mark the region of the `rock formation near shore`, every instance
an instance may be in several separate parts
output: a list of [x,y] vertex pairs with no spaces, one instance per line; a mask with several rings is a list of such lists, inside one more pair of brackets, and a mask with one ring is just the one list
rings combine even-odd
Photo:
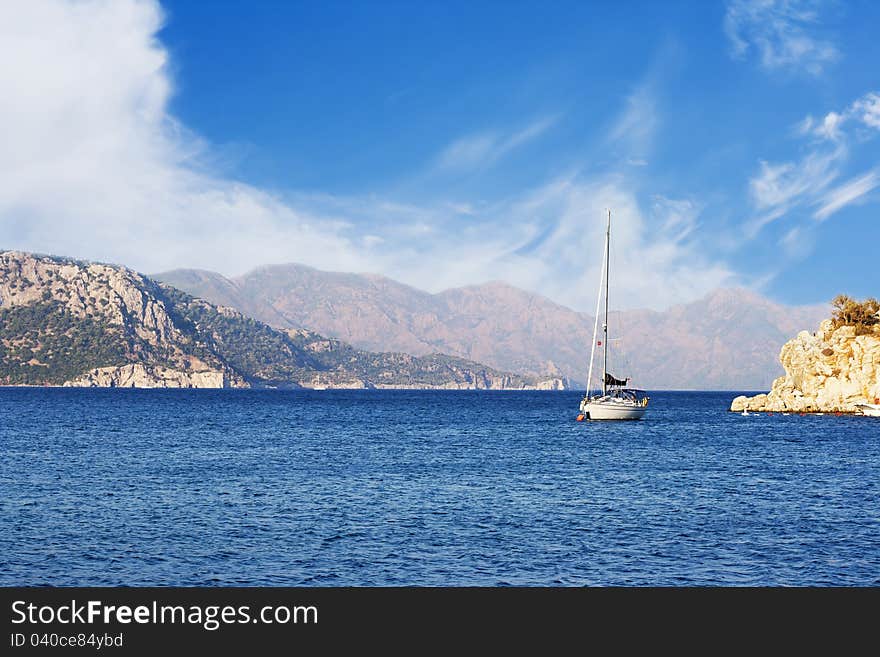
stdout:
[[812,333],[803,331],[781,348],[780,360],[787,374],[775,380],[769,393],[751,397],[741,396],[734,399],[730,411],[809,412],[855,412],[859,403],[870,403],[880,396],[880,334],[857,335],[854,326],[841,326],[835,329],[830,319],[820,323],[819,331]]
[[188,372],[161,366],[151,366],[139,363],[125,365],[102,367],[91,370],[72,380],[66,381],[63,385],[67,387],[115,387],[138,388],[226,388],[233,387],[236,382],[221,371],[211,370]]

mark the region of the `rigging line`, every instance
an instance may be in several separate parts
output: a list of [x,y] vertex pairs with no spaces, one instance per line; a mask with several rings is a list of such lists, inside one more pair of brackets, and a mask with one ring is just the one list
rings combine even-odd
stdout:
[[[628,378],[638,381],[638,377],[633,368],[633,362],[630,357],[630,338],[627,334],[627,325],[624,311],[618,306],[615,318],[615,333],[621,337],[608,339],[609,347],[611,342],[620,342],[620,347],[616,348],[614,362],[611,366],[624,380]],[[609,252],[609,259],[616,263],[616,271],[618,271],[617,267],[620,263],[620,254],[615,242],[610,243]],[[618,282],[616,291],[621,287]],[[620,275],[614,280],[619,281]]]
[[589,366],[586,388],[587,397],[589,397],[590,391],[590,387],[592,383],[592,375],[594,363],[594,358],[598,331],[599,315],[601,307],[602,293],[605,281],[606,262],[607,254],[607,243],[608,237],[606,233],[606,239],[605,248],[603,248],[603,261],[601,267],[601,272],[599,288],[599,292],[597,296],[597,302],[594,327]]

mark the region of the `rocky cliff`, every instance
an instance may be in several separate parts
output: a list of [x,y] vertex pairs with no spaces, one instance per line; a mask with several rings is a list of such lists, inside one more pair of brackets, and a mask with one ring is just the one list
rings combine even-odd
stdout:
[[854,326],[844,326],[834,329],[831,320],[824,320],[816,333],[803,331],[781,348],[780,360],[786,374],[775,380],[769,393],[750,397],[741,396],[734,399],[731,405],[731,411],[810,412],[854,412],[858,403],[872,402],[880,396],[880,334],[857,335]]
[[236,383],[235,379],[230,380],[225,372],[210,370],[191,372],[183,371],[161,366],[152,366],[138,363],[119,366],[100,367],[86,372],[80,376],[63,384],[66,387],[100,387],[163,388],[224,388],[231,387]]
[[246,379],[213,350],[196,348],[193,336],[174,314],[161,285],[138,273],[122,267],[16,252],[1,252],[0,257],[0,383],[17,384],[120,385],[146,387],[186,387],[247,386]]
[[563,386],[561,379],[545,380],[502,372],[475,362],[436,353],[418,358],[406,354],[362,352],[343,342],[305,330],[280,331],[229,308],[216,306],[123,267],[8,251],[0,253],[0,385],[42,385],[193,388],[243,387],[532,389]]

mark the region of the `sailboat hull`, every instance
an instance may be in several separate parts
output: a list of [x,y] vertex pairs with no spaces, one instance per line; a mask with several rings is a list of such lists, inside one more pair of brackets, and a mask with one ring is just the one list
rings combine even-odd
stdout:
[[639,420],[645,415],[646,407],[627,404],[611,401],[592,401],[582,403],[581,410],[589,420]]

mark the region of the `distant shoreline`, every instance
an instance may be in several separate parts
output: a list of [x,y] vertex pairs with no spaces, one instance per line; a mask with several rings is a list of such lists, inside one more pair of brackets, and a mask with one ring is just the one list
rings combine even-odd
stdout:
[[[498,393],[521,392],[556,393],[573,393],[584,392],[583,386],[566,389],[506,388],[487,389],[483,388],[405,387],[339,387],[314,388],[301,386],[297,387],[269,387],[265,386],[243,387],[200,387],[131,387],[109,386],[77,386],[22,384],[0,384],[0,390],[25,388],[30,389],[107,390],[174,390],[235,391],[325,392],[346,391],[379,392],[384,391],[423,391],[446,392],[481,392]],[[721,393],[725,394],[740,393],[747,394],[761,392],[757,390],[731,389],[649,389],[644,390],[649,393]]]

